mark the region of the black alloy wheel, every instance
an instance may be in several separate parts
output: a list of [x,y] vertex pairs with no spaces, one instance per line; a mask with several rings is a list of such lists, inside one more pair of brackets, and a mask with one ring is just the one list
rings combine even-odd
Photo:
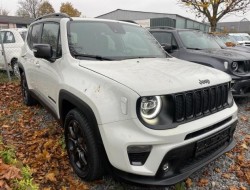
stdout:
[[103,174],[103,166],[101,163],[100,151],[98,150],[97,139],[96,139],[93,131],[84,115],[76,109],[72,109],[67,115],[65,121],[65,136],[66,146],[70,162],[73,168],[77,175],[85,180],[90,181],[100,178]]

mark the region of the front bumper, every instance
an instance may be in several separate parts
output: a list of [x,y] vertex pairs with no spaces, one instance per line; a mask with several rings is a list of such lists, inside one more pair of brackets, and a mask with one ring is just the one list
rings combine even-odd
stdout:
[[234,97],[249,97],[250,95],[250,79],[247,79],[243,80],[233,80],[232,83],[232,93]]
[[[235,122],[227,128],[220,132],[221,134],[228,130],[229,136],[225,139],[218,143],[213,144],[213,148],[206,152],[206,151],[198,155],[196,155],[198,141],[172,150],[166,154],[155,176],[144,176],[136,175],[128,173],[118,170],[114,168],[112,173],[120,179],[134,183],[146,185],[155,185],[159,186],[172,185],[185,179],[197,170],[201,168],[220,156],[226,152],[230,151],[234,147],[236,143],[233,139],[233,135],[237,122]],[[169,163],[169,170],[165,172],[162,168],[165,163]],[[217,137],[219,136],[213,135],[210,137],[205,139],[206,143],[208,139],[212,140],[214,136]],[[215,145],[217,148],[216,150]]]
[[[234,146],[232,135],[230,135],[230,139],[227,144],[223,145],[217,150],[209,154],[206,159],[200,159],[203,161],[194,161],[189,168],[178,163],[184,163],[186,159],[173,162],[173,160],[166,160],[169,161],[172,173],[171,172],[161,177],[160,169],[165,160],[171,158],[175,154],[175,150],[181,149],[181,151],[177,152],[177,156],[187,148],[184,147],[190,147],[189,150],[195,147],[197,142],[218,133],[231,126],[237,121],[237,107],[234,102],[233,106],[212,114],[193,121],[181,124],[175,128],[166,130],[154,130],[146,127],[137,119],[127,120],[99,125],[99,127],[102,139],[109,161],[114,168],[115,173],[120,174],[125,179],[139,183],[141,181],[137,179],[150,179],[150,184],[162,184],[166,185],[174,183],[186,177],[196,170],[203,166],[220,155],[229,150]],[[151,146],[152,148],[148,155],[144,154],[137,155],[146,157],[146,160],[141,165],[137,165],[132,162],[128,151],[128,147],[135,146],[142,146]],[[180,157],[187,158],[186,153]],[[128,177],[133,176],[131,179]]]

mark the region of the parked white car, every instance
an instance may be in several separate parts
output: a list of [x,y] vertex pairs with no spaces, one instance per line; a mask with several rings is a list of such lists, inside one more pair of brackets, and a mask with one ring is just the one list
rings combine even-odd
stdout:
[[250,35],[247,33],[229,33],[229,35],[233,37],[240,45],[249,46],[250,46]]
[[235,143],[233,136],[237,122],[237,107],[233,100],[232,94],[230,90],[230,76],[216,69],[174,58],[167,54],[153,36],[145,29],[136,24],[111,20],[76,18],[71,18],[64,14],[52,14],[38,19],[30,25],[28,34],[19,64],[21,79],[21,86],[24,104],[31,106],[38,100],[46,105],[56,118],[60,120],[65,130],[65,140],[70,162],[76,174],[85,180],[94,180],[102,177],[107,166],[117,175],[126,180],[138,183],[156,185],[168,185],[176,183],[186,178],[195,171],[234,147]]
[[[16,76],[19,76],[18,64],[17,64],[19,57],[21,53],[21,50],[24,44],[25,39],[27,34],[27,29],[23,28],[18,28],[14,29],[2,29],[0,32],[1,37],[3,42],[4,48],[6,55],[7,62],[10,70],[12,70]],[[6,70],[5,62],[2,49],[2,46],[0,46],[0,52],[1,50],[0,57],[0,69]]]

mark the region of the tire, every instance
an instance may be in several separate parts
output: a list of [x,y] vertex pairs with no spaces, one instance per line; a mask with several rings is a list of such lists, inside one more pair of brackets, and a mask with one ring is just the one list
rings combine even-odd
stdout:
[[104,164],[102,158],[104,158],[101,153],[101,149],[98,145],[98,141],[94,132],[86,118],[79,110],[73,108],[67,115],[64,123],[65,131],[65,137],[66,147],[68,154],[71,166],[72,166],[76,174],[81,178],[87,181],[90,181],[98,179],[103,176],[104,172]]
[[31,96],[28,86],[25,75],[24,71],[22,74],[21,72],[21,88],[23,100],[24,104],[28,106],[31,106],[36,104],[36,100]]

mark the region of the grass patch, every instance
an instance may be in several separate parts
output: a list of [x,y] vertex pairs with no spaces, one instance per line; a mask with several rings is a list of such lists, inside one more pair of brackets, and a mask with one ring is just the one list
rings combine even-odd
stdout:
[[[25,166],[19,161],[17,161],[16,156],[15,149],[12,147],[4,144],[2,140],[2,137],[0,135],[0,157],[1,161],[0,164],[0,168],[5,171],[5,176],[1,176],[2,178],[1,177],[2,184],[0,185],[0,189],[4,188],[8,189],[21,190],[38,190],[39,186],[35,183],[33,181],[31,169],[30,170],[29,166]],[[6,175],[9,173],[13,175],[14,176]]]
[[[1,69],[0,74],[0,83],[4,83],[9,82],[9,77],[8,79],[7,71],[2,71]],[[11,81],[16,81],[19,79],[12,74],[12,73],[10,73]]]

